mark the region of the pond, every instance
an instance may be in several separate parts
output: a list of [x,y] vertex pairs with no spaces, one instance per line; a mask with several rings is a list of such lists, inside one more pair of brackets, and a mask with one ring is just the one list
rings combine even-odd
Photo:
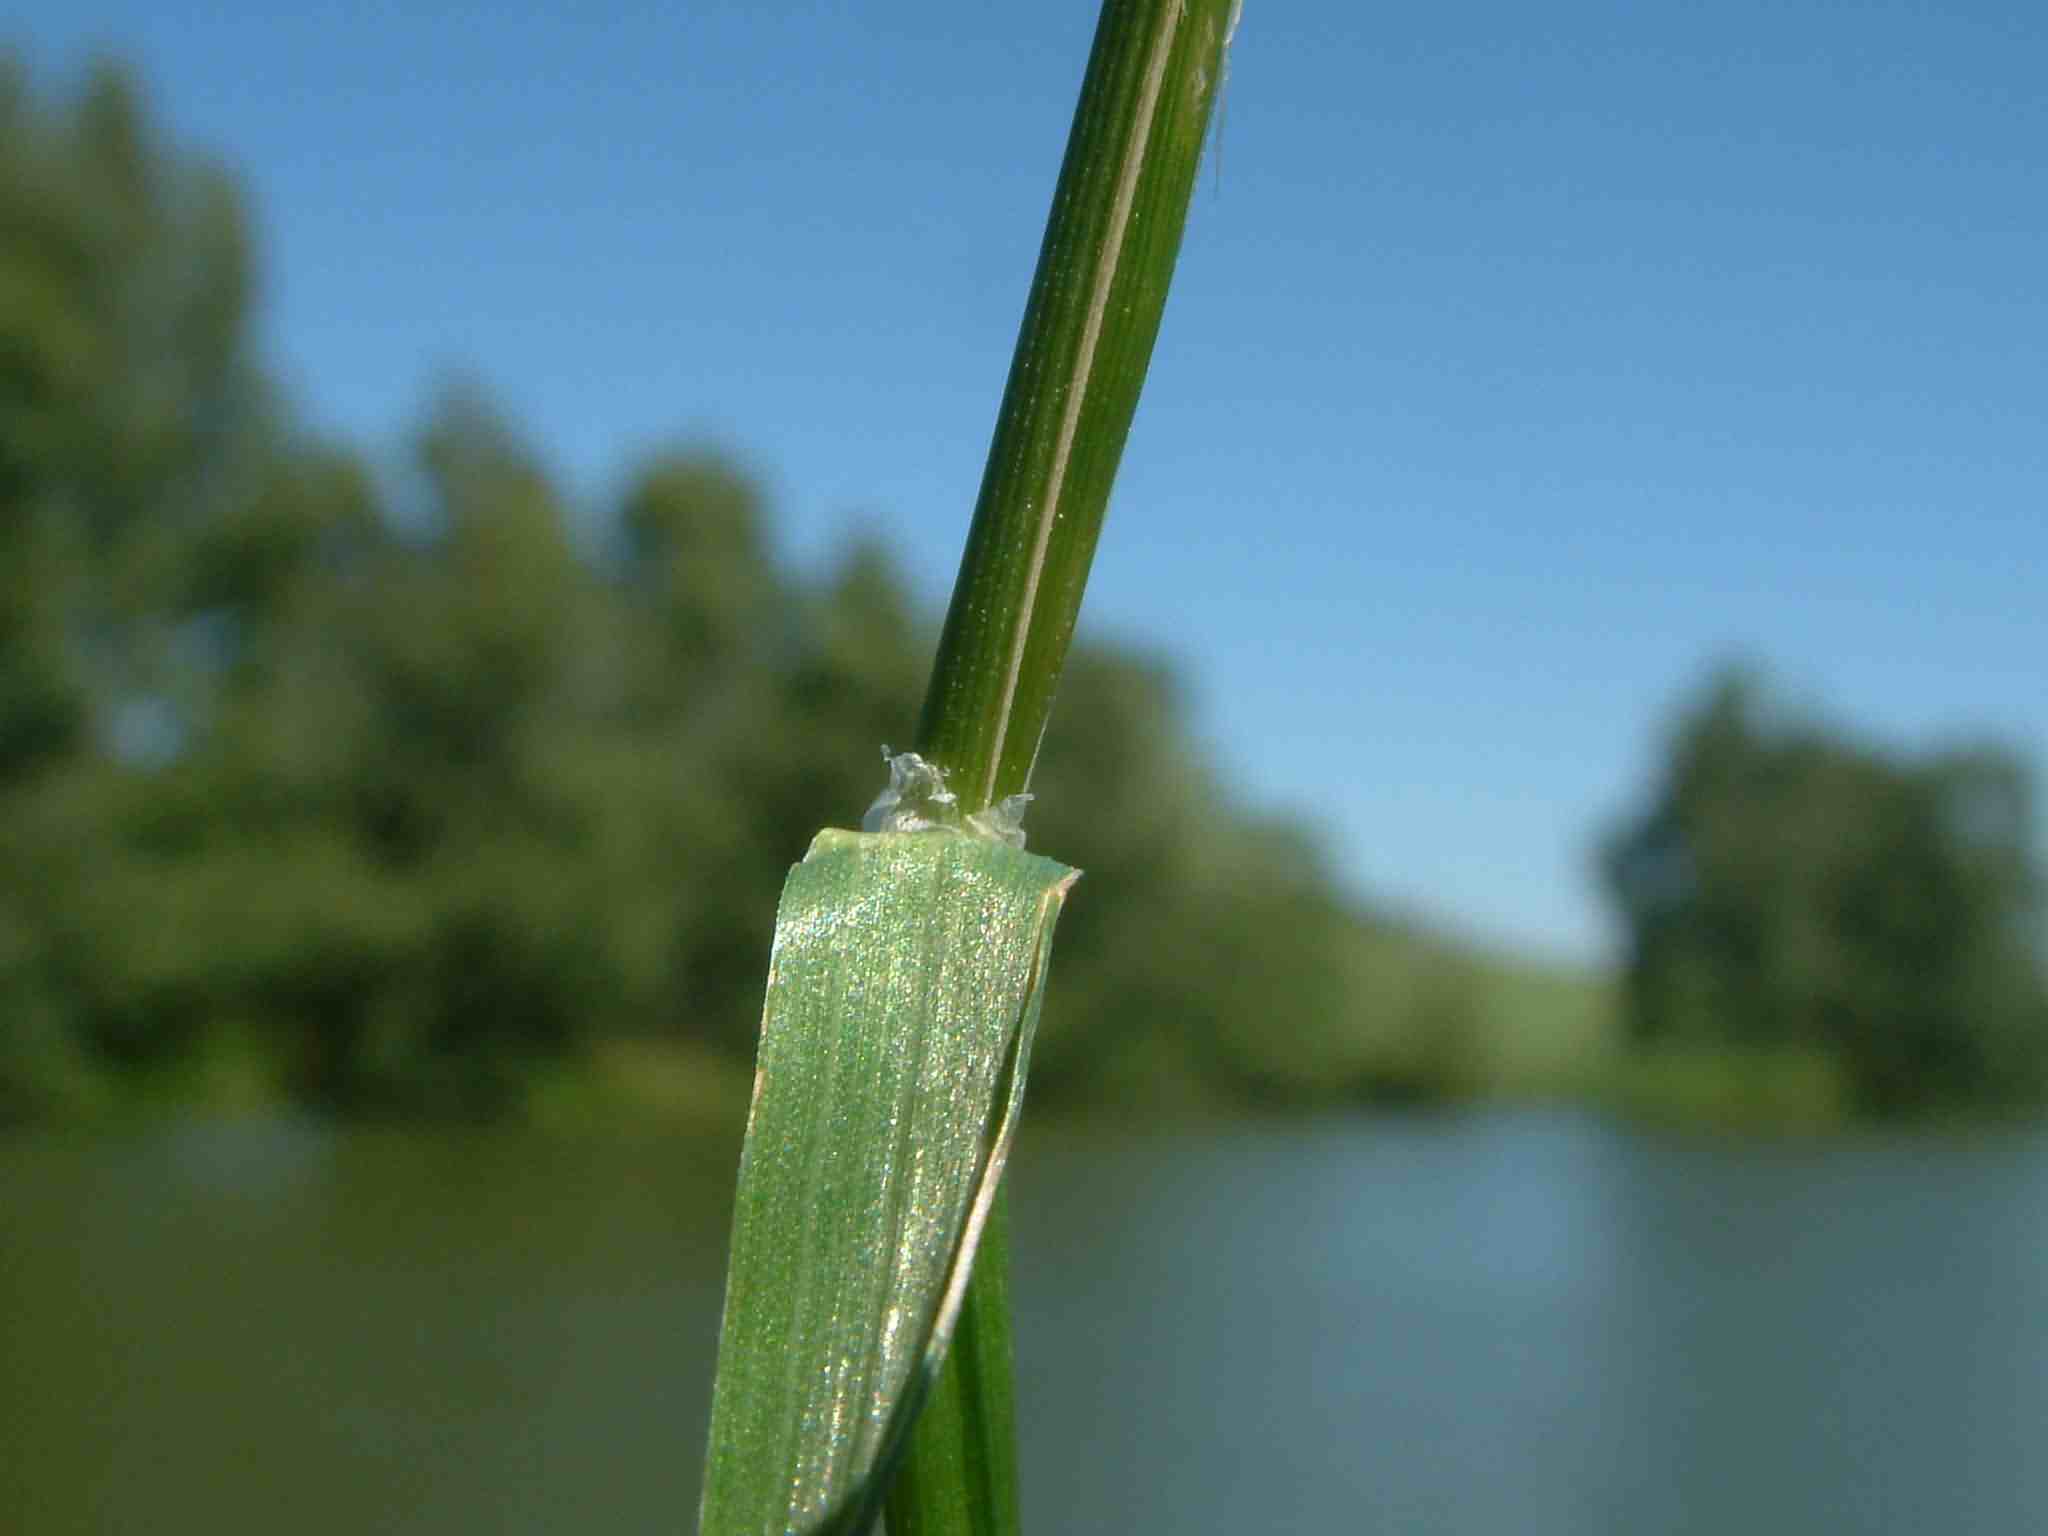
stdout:
[[[2048,1529],[2048,1133],[1773,1144],[1655,1137],[1569,1114],[1505,1114],[1164,1134],[1049,1131],[1024,1147],[1014,1178],[1025,1529],[1042,1536],[1137,1532],[1725,1533],[2017,1533]],[[732,1147],[679,1138],[584,1142],[500,1133],[425,1134],[256,1123],[169,1127],[117,1137],[28,1136],[0,1142],[0,1529],[12,1533],[666,1533],[692,1530],[719,1296]]]

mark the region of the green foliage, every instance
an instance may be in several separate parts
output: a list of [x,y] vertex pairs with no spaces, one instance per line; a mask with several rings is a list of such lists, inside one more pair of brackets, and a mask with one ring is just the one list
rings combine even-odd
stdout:
[[1838,1130],[1851,1118],[1853,1107],[1844,1072],[1834,1054],[1810,1048],[1709,1045],[1647,1045],[1614,1060],[1592,1086],[1604,1102],[1638,1120],[1695,1129],[1777,1135],[1814,1134]]
[[[0,769],[0,1119],[101,1113],[177,1095],[233,1108],[269,1094],[336,1111],[471,1116],[555,1112],[590,1086],[752,1060],[772,918],[784,874],[822,825],[853,825],[884,778],[878,747],[911,743],[933,635],[885,550],[857,540],[815,581],[778,566],[759,489],[729,459],[693,450],[656,454],[608,507],[571,509],[537,453],[474,386],[451,387],[422,422],[401,501],[351,450],[297,433],[251,360],[248,299],[257,266],[233,182],[159,147],[132,83],[105,67],[68,102],[42,103],[15,61],[0,82]],[[1302,832],[1245,816],[1207,767],[1166,666],[1119,651],[1077,651],[1036,775],[1031,844],[1091,870],[1090,897],[1069,916],[1033,1101],[1167,1108],[1442,1096],[1466,1085],[1469,1005],[1452,952],[1418,946],[1349,910]]]
[[[0,87],[0,1119],[97,1114],[173,1092],[231,1106],[267,1093],[352,1112],[523,1113],[546,1084],[658,1077],[653,1047],[698,1069],[750,1060],[780,879],[821,825],[852,823],[882,779],[878,745],[912,740],[931,635],[884,550],[856,542],[815,582],[778,567],[759,490],[729,459],[672,451],[644,463],[613,506],[571,512],[537,452],[472,387],[449,390],[416,435],[416,493],[399,506],[354,451],[297,433],[252,358],[248,304],[258,265],[233,181],[161,148],[131,82],[102,66],[66,102],[43,102],[10,58]],[[1627,1033],[1648,1052],[1618,1097],[1663,1106],[1777,1097],[1897,1113],[2031,1099],[2045,1077],[2037,870],[2028,778],[2005,753],[1975,749],[1908,764],[1768,713],[1741,677],[1724,678],[1679,731],[1652,808],[1611,842],[1603,872],[1632,934]],[[1067,917],[1033,1084],[1034,1103],[1158,1110],[1419,1100],[1596,1082],[1607,1002],[1586,980],[1503,966],[1349,909],[1302,831],[1245,815],[1208,767],[1168,668],[1153,658],[1084,646],[1069,664],[1035,775],[1032,844],[1090,870],[1090,892]],[[571,527],[606,531],[593,559]]]
[[2001,751],[1978,747],[1907,762],[1859,745],[1812,723],[1772,714],[1751,675],[1734,669],[1719,676],[1675,732],[1659,790],[1647,812],[1613,839],[1602,857],[1607,884],[1632,936],[1627,1003],[1632,1037],[1645,1045],[1693,1052],[1712,1047],[1834,1061],[1859,1108],[1874,1113],[1937,1112],[2037,1098],[2048,1047],[2048,1003],[2040,963],[2040,889],[2029,780],[2022,764]]

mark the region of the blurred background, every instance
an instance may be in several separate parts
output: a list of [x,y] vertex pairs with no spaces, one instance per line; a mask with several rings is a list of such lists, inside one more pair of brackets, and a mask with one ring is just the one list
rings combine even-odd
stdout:
[[[1072,662],[1034,782],[1031,844],[1088,872],[1062,922],[1016,1183],[1026,1519],[1035,1530],[2024,1531],[2046,1522],[2048,947],[2033,773],[2045,744],[2048,22],[2024,5],[1443,6],[1427,15],[1252,3]],[[732,1174],[777,891],[818,826],[854,824],[912,731],[1095,17],[1085,3],[974,17],[935,4],[369,10],[34,1],[0,33],[0,1530],[529,1531],[692,1524]]]

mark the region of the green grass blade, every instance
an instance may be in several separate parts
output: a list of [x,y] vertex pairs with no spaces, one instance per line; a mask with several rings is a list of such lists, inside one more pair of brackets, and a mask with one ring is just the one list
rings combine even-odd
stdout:
[[[920,725],[918,751],[945,771],[970,811],[1025,789],[1068,650],[1110,491],[1150,361],[1240,0],[1105,0]],[[1018,1531],[1004,1197],[999,1189],[990,1233],[982,1244],[958,1341],[913,1438],[887,1509],[892,1536],[1013,1536]]]
[[896,1457],[949,1339],[1014,1129],[1055,919],[1075,872],[987,837],[943,829],[911,833],[822,832],[788,879],[777,921],[752,1108],[742,1157],[701,1521],[705,1536],[775,1536],[787,1532],[859,1533],[873,1526]]

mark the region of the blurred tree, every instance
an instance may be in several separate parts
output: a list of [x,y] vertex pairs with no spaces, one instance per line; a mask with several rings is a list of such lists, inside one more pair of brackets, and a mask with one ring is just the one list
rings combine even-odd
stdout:
[[701,1042],[750,1057],[774,909],[783,871],[804,849],[790,848],[770,830],[786,779],[804,762],[801,723],[791,720],[781,688],[802,640],[799,594],[773,564],[759,488],[733,464],[713,454],[667,453],[644,465],[629,485],[616,513],[623,549],[613,606],[623,689],[619,762],[632,761],[633,795],[613,798],[616,889],[633,893],[612,906],[622,926],[613,930],[635,978],[632,1009],[618,1023],[622,1030]]
[[767,547],[766,522],[758,489],[734,465],[714,455],[669,453],[645,465],[635,477],[618,510],[622,577],[641,617],[652,626],[652,641],[632,657],[637,705],[654,709],[699,706],[707,683],[768,662],[786,649],[785,592]]
[[248,357],[251,256],[235,188],[217,169],[164,154],[150,136],[137,90],[117,67],[93,65],[70,101],[47,106],[32,93],[20,56],[0,58],[0,843],[0,1037],[0,1102],[84,1101],[79,1065],[96,1051],[119,1060],[163,1060],[195,1040],[208,1001],[176,959],[187,938],[172,922],[180,902],[150,909],[166,922],[114,921],[119,890],[172,894],[143,876],[171,877],[152,846],[192,853],[178,831],[206,818],[183,793],[147,793],[130,778],[163,766],[185,748],[218,694],[229,624],[199,600],[191,558],[209,526],[240,514],[277,474],[282,444],[266,389]]
[[1839,1058],[1866,1110],[1887,1113],[1956,1108],[2035,1097],[2042,1089],[2048,1006],[2039,960],[2039,884],[2027,773],[2012,755],[1988,747],[1909,764],[1852,743],[1812,723],[1772,715],[1753,674],[1735,668],[1721,672],[1679,724],[1651,808],[1612,838],[1601,854],[1605,883],[1630,932],[1628,987],[1631,1032],[1644,1044],[1823,1050]]
[[1461,1051],[1459,1005],[1445,989],[1392,983],[1373,953],[1386,947],[1383,933],[1342,899],[1316,840],[1299,825],[1248,816],[1219,784],[1187,722],[1184,700],[1170,668],[1157,659],[1082,647],[1071,659],[1033,781],[1037,795],[1028,820],[1033,842],[1084,868],[1084,883],[1064,913],[1032,1084],[1037,1098],[1159,1109],[1239,1104],[1295,1109],[1367,1099],[1440,1097],[1457,1087],[1447,1067]]
[[856,826],[885,779],[879,748],[909,741],[930,646],[918,633],[906,592],[893,564],[879,547],[863,539],[850,544],[815,590],[790,590],[775,621],[779,642],[771,670],[728,707],[725,729],[710,740],[709,774],[735,808],[734,831],[707,849],[706,882],[694,888],[677,1016],[699,1020],[724,1047],[751,1056],[777,900],[785,875],[821,826]]
[[[819,826],[855,825],[884,778],[879,747],[910,741],[933,640],[885,549],[856,538],[818,580],[800,580],[777,565],[758,486],[714,453],[664,452],[641,466],[580,554],[568,505],[540,458],[474,385],[448,388],[427,412],[396,507],[357,455],[296,431],[252,359],[253,251],[233,183],[159,146],[135,89],[117,68],[96,66],[68,101],[43,104],[14,56],[0,61],[0,1118],[79,1111],[138,1092],[239,1105],[272,1093],[348,1113],[516,1114],[538,1073],[625,1036],[750,1058],[780,884]],[[1037,776],[1031,840],[1089,873],[1064,922],[1033,1097],[1133,1104],[1312,1103],[1442,1092],[1463,1006],[1442,964],[1388,965],[1415,945],[1362,929],[1303,831],[1245,815],[1215,778],[1164,663],[1087,647],[1074,656]]]
[[247,225],[234,186],[218,169],[165,156],[150,139],[137,90],[117,67],[95,65],[68,110],[38,111],[16,56],[0,67],[0,231],[0,542],[8,575],[0,596],[0,773],[73,738],[88,709],[121,751],[160,753],[186,726],[195,681],[186,566],[198,530],[244,506],[268,476],[278,437],[267,391],[251,362],[247,320],[252,287]]

